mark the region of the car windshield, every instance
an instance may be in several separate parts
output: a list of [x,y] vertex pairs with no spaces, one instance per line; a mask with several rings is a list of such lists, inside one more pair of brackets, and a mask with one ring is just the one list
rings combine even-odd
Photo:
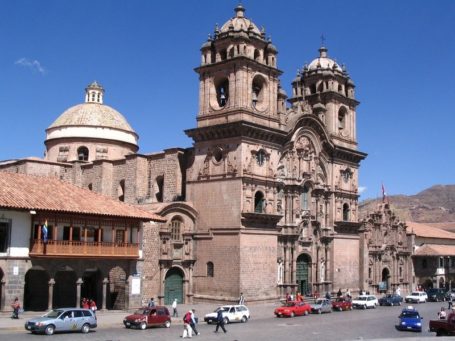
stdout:
[[223,307],[219,307],[214,311],[217,312],[221,309],[223,311],[224,311],[228,312],[230,308],[229,306],[225,306]]
[[286,302],[282,305],[285,307],[292,307],[296,305],[295,302]]
[[419,318],[419,313],[416,311],[403,311],[400,316],[400,317],[405,318]]
[[355,300],[364,301],[368,300],[366,299],[368,298],[364,296],[362,297],[363,296],[359,297]]
[[44,317],[55,318],[59,316],[63,311],[64,310],[59,310],[55,309],[50,311],[44,315],[42,316]]
[[412,291],[411,296],[419,296],[420,294],[420,292],[413,292]]
[[346,300],[343,298],[338,298],[337,297],[336,302],[343,302]]
[[134,313],[134,314],[139,315],[144,315],[148,314],[148,311],[150,310],[143,308],[139,309],[137,309]]
[[323,304],[325,300],[323,299],[317,299],[315,302],[315,304]]

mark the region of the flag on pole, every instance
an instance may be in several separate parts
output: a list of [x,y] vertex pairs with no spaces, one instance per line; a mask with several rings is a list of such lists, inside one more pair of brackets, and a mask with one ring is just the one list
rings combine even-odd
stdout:
[[382,182],[382,202],[384,203],[388,203],[387,194],[384,186]]
[[46,218],[44,225],[42,227],[42,234],[44,243],[47,243],[48,239],[48,230],[47,225],[48,223]]

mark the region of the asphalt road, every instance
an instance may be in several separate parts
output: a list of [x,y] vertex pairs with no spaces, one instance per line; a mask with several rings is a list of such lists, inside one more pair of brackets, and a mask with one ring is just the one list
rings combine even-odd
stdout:
[[[415,305],[424,318],[422,333],[406,332],[397,331],[394,327],[398,320],[398,315],[403,307],[379,307],[375,309],[363,310],[356,310],[344,312],[336,312],[320,315],[313,315],[291,318],[275,318],[272,310],[269,316],[250,320],[246,323],[226,324],[227,333],[225,335],[220,329],[219,333],[214,333],[215,326],[202,322],[198,327],[201,335],[192,337],[197,341],[210,340],[258,340],[262,341],[271,340],[316,340],[320,341],[331,340],[357,340],[406,338],[406,341],[434,338],[434,333],[428,333],[428,324],[429,320],[437,317],[437,312],[441,306],[446,306],[446,303],[427,303]],[[65,340],[119,341],[128,340],[180,340],[184,326],[175,324],[168,329],[164,328],[154,328],[143,331],[125,329],[120,321],[118,325],[98,328],[88,334],[58,334],[51,336],[34,335],[23,330],[0,330],[0,340],[36,340],[44,338],[58,341]],[[436,338],[441,341],[447,338]]]

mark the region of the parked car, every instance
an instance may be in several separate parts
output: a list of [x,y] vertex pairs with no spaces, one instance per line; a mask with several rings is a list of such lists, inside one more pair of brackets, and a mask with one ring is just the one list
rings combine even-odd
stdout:
[[408,303],[425,303],[428,299],[427,293],[422,291],[414,291],[409,295],[405,297],[405,301]]
[[455,299],[455,289],[450,289],[452,290],[447,291],[445,295],[445,300],[449,301],[450,300],[454,301]]
[[436,302],[443,301],[446,299],[446,290],[442,288],[430,288],[432,289],[428,289],[426,293],[427,293],[428,301],[432,301]]
[[332,301],[332,309],[341,311],[352,310],[352,304],[351,300],[345,297],[339,297]]
[[126,328],[130,328],[134,327],[144,330],[148,327],[157,326],[163,326],[167,328],[171,327],[171,317],[167,307],[163,306],[157,306],[155,307],[146,307],[138,309],[131,315],[126,316],[123,321],[123,323]]
[[45,314],[45,315],[27,320],[25,324],[25,329],[34,333],[43,333],[48,335],[52,335],[56,332],[60,332],[79,331],[83,333],[88,333],[92,329],[97,327],[97,319],[95,313],[89,309],[73,308],[61,308],[57,309],[54,309]]
[[382,306],[388,306],[401,305],[403,301],[403,300],[402,296],[395,294],[386,294],[386,295],[378,299],[379,305]]
[[304,315],[308,315],[311,311],[311,305],[304,301],[283,301],[283,305],[282,306],[275,309],[274,313],[276,317],[291,317]]
[[444,336],[455,335],[455,312],[450,312],[452,313],[449,313],[446,319],[430,320],[429,323],[429,331],[431,332],[435,332],[437,337],[438,336]]
[[375,307],[379,305],[378,299],[373,295],[360,295],[360,296],[353,300],[352,303],[353,308],[360,308],[364,309],[371,308],[377,308]]
[[328,313],[332,312],[332,305],[330,300],[325,298],[317,298],[313,304],[311,304],[311,309],[312,313],[317,313],[319,314],[324,313]]
[[396,327],[399,330],[405,331],[406,330],[421,332],[422,332],[422,324],[421,320],[423,319],[415,308],[411,306],[406,307],[408,308],[403,309],[400,315],[399,316],[399,321]]
[[225,323],[240,322],[247,322],[250,318],[250,313],[248,308],[244,305],[226,305],[217,308],[213,313],[205,314],[204,321],[208,323],[216,322],[217,318],[217,313],[220,308],[224,311],[222,313]]

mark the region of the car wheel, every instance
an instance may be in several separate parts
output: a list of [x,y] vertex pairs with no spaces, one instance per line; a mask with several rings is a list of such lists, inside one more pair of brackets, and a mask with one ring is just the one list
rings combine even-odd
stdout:
[[241,320],[239,321],[242,323],[248,322],[246,321],[248,320],[246,316],[242,316]]
[[322,313],[321,309],[318,309],[317,313],[320,314]]
[[295,317],[295,313],[293,312],[292,311],[290,316],[291,318]]
[[339,307],[339,311],[342,311],[343,310],[342,307]]
[[53,335],[55,330],[55,327],[53,325],[50,325],[46,326],[46,327],[44,331],[46,335]]
[[88,325],[87,323],[83,325],[81,329],[81,332],[85,334],[89,332],[90,330],[90,328],[89,323]]
[[127,329],[130,329],[131,327],[132,326],[125,325],[126,330]]
[[145,330],[147,326],[146,322],[141,322],[140,326],[139,326],[141,330]]
[[166,321],[164,325],[166,328],[170,328],[171,324],[171,321]]
[[366,305],[363,305],[363,308],[364,310],[368,308],[367,307]]
[[305,310],[304,314],[306,317],[309,313],[308,310]]
[[224,317],[224,324],[228,324],[229,323],[229,319],[226,317]]

